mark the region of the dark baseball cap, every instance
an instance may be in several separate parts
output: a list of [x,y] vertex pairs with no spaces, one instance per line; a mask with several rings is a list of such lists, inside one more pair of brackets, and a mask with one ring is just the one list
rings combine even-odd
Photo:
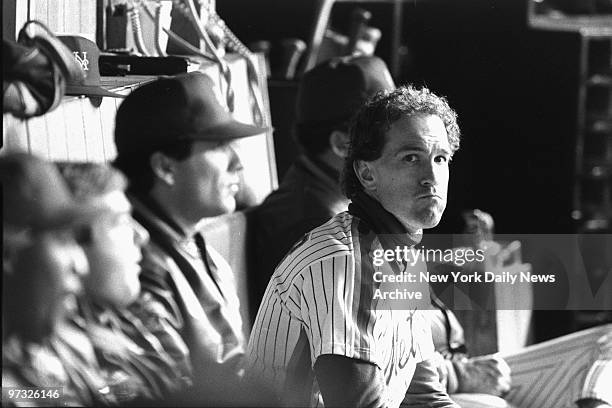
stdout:
[[59,172],[54,165],[30,154],[18,152],[0,157],[0,179],[3,189],[3,224],[23,228],[31,228],[35,230],[53,230],[85,224],[95,219],[103,213],[103,209],[95,206],[76,202]]
[[361,56],[350,56],[330,59],[318,65],[305,73],[300,82],[298,92],[296,108],[297,125],[310,124],[317,124],[347,121],[365,101],[379,91],[395,89],[395,85],[388,69],[384,61],[377,57]]
[[181,140],[226,141],[264,133],[269,129],[236,121],[216,97],[213,80],[199,71],[160,79],[134,90],[119,107],[116,118],[115,139],[118,155],[146,150],[154,150]]

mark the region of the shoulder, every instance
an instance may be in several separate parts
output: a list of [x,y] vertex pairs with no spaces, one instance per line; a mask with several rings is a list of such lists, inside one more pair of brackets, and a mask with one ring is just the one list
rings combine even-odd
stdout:
[[269,194],[258,208],[257,211],[258,215],[265,218],[280,211],[288,214],[296,207],[303,208],[303,199],[304,187],[302,177],[300,177],[294,165],[289,170],[281,182],[278,188]]
[[160,247],[150,242],[142,248],[141,272],[139,276],[141,284],[141,292],[138,300],[130,305],[130,309],[146,322],[150,321],[152,316],[160,317],[170,322],[176,329],[181,329],[184,324],[175,294],[175,286],[173,276],[177,276],[179,267],[169,254],[168,254]]
[[165,291],[170,289],[168,282],[170,279],[171,271],[178,269],[178,266],[170,254],[154,242],[150,241],[142,248],[142,259],[140,263],[141,269],[140,280],[145,291],[157,292],[158,290]]
[[285,269],[296,262],[301,264],[305,263],[308,264],[339,253],[342,255],[353,251],[352,240],[352,233],[351,229],[353,217],[346,212],[338,214],[330,219],[325,223],[313,229],[296,242],[280,265],[278,269]]
[[276,269],[271,280],[278,286],[284,286],[288,280],[291,281],[296,275],[300,275],[312,265],[323,261],[338,257],[349,257],[353,255],[352,228],[351,228],[353,217],[346,212],[336,215],[327,222],[304,235],[292,248]]
[[304,196],[303,186],[295,184],[286,184],[287,175],[278,189],[269,194],[261,204],[256,208],[254,213],[257,226],[257,235],[261,236],[265,241],[273,240],[277,241],[286,237],[286,233],[291,232],[304,217],[306,208],[305,204],[307,201]]
[[346,210],[348,206],[348,201],[340,191],[336,181],[329,176],[318,175],[322,170],[312,171],[317,168],[306,159],[302,157],[299,161],[290,168],[277,189],[269,195],[259,207],[257,211],[260,219],[264,221],[272,221],[285,217],[296,225],[303,217],[320,219],[318,225],[338,213]]

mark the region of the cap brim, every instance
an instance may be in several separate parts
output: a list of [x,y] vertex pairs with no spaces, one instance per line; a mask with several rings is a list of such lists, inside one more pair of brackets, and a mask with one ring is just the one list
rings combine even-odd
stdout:
[[67,95],[80,96],[78,95],[94,96],[105,97],[103,96],[119,98],[124,98],[128,95],[124,95],[117,93],[112,92],[97,86],[71,85],[67,85],[65,94]]
[[239,122],[233,120],[228,122],[208,128],[201,133],[192,136],[193,138],[198,140],[215,141],[232,140],[262,134],[270,130],[266,127],[260,127]]

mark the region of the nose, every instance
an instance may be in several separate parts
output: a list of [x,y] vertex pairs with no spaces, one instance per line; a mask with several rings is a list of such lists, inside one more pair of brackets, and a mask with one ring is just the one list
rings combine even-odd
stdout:
[[420,184],[425,187],[429,187],[436,186],[437,180],[435,169],[435,164],[431,161],[423,161],[421,177]]
[[232,172],[238,172],[243,170],[243,167],[240,159],[234,147],[232,146],[228,146],[229,150],[230,159],[229,160],[228,170]]
[[145,245],[149,240],[150,236],[146,229],[137,221],[133,219],[132,220],[132,226],[134,234],[134,242],[135,242],[137,246],[141,247]]

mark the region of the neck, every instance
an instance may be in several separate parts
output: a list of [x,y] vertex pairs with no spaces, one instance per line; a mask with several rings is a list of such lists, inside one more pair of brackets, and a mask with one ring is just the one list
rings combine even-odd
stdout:
[[318,154],[315,158],[329,166],[338,172],[342,172],[344,160],[333,152],[331,149],[328,149],[322,153]]
[[151,198],[155,201],[162,211],[176,224],[186,236],[192,236],[198,229],[198,225],[201,220],[192,220],[182,211],[182,207],[173,199],[174,195],[168,192],[162,191],[158,188],[154,187],[149,194]]
[[414,236],[422,236],[424,230],[412,227],[402,215],[398,214],[387,208],[384,205],[378,197],[376,192],[365,191],[366,194],[371,198],[375,200],[388,212],[394,216],[397,220],[405,229],[409,235]]

